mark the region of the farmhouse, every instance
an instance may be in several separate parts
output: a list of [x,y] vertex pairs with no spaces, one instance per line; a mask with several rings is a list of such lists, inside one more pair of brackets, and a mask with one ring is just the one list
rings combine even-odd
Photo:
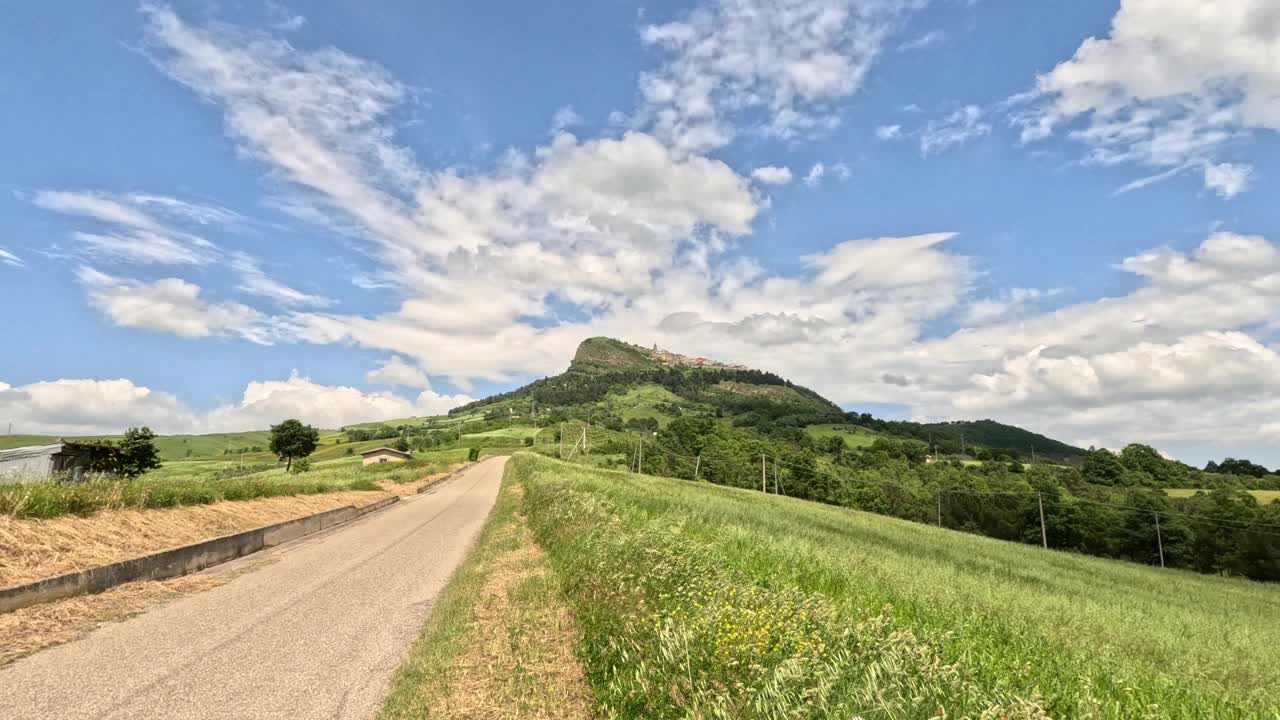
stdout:
[[32,481],[46,479],[52,476],[64,474],[75,480],[80,480],[88,466],[95,460],[101,460],[119,451],[115,447],[103,444],[77,443],[60,440],[53,444],[22,447],[0,451],[0,475],[7,480]]
[[391,462],[401,462],[412,459],[412,454],[385,447],[381,447],[362,452],[362,465],[367,465]]

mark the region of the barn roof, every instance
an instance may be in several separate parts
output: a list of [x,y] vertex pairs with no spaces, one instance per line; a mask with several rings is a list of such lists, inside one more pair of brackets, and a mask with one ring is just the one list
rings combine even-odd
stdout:
[[408,459],[412,459],[412,454],[387,447],[380,447],[361,452],[360,455],[363,456],[371,455],[384,452]]

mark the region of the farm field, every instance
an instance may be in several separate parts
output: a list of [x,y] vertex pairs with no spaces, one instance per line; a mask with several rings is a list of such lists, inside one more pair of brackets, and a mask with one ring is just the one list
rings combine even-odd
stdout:
[[141,509],[217,503],[222,501],[358,490],[376,490],[378,481],[406,482],[445,469],[448,465],[466,460],[466,448],[416,453],[413,460],[403,463],[362,466],[356,456],[316,461],[309,472],[292,474],[279,465],[247,465],[248,473],[229,476],[220,474],[238,466],[238,461],[182,461],[169,463],[134,480],[107,480],[78,483],[38,482],[22,484],[0,484],[0,514],[20,518],[49,518],[72,514],[85,515],[104,509]]
[[871,431],[857,426],[833,424],[818,424],[808,426],[803,429],[815,440],[820,440],[833,436],[842,437],[849,446],[854,448],[871,446],[879,435]]
[[[1280,490],[1249,490],[1248,492],[1254,496],[1260,504],[1265,504],[1280,501]],[[1180,489],[1166,489],[1165,492],[1171,497],[1191,497],[1203,490],[1195,489],[1178,488]]]
[[629,389],[624,393],[609,395],[607,402],[609,407],[625,421],[637,418],[651,418],[657,420],[660,427],[664,427],[673,417],[655,408],[658,404],[669,403],[688,408],[692,405],[689,401],[676,395],[660,385],[652,384],[643,384]]
[[580,652],[600,716],[662,718],[764,717],[970,718],[1275,718],[1280,701],[1274,670],[1280,658],[1280,627],[1258,621],[1280,610],[1280,587],[1055,552],[834,507],[714,485],[586,468],[524,453],[511,460],[507,471],[526,488],[525,511],[539,541],[548,553],[582,628]]

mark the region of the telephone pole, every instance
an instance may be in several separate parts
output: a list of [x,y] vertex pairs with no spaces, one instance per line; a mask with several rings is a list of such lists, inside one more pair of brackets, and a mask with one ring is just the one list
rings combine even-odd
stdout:
[[765,454],[761,453],[761,473],[762,491],[767,493],[766,478],[766,461]]
[[700,452],[697,456],[695,466],[695,475],[694,480],[697,481],[699,477],[700,463]]
[[941,505],[942,490],[940,489],[936,491],[937,509],[937,528],[942,528]]
[[1155,519],[1155,523],[1157,538],[1160,563],[1161,568],[1165,568],[1165,563],[1160,525],[1158,512],[1153,512]]
[[642,474],[643,472],[643,435],[639,440],[638,468],[638,472]]
[[1037,491],[1037,498],[1039,509],[1039,514],[1042,533],[1042,547],[1047,550],[1047,534],[1043,509],[1042,494]]

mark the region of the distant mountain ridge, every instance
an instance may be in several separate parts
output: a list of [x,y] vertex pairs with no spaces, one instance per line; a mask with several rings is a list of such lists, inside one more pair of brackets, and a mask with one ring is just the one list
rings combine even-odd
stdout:
[[[478,411],[524,415],[542,409],[583,407],[598,404],[644,387],[659,386],[675,398],[640,409],[661,424],[685,411],[705,412],[730,421],[735,427],[754,428],[784,426],[843,425],[858,426],[878,433],[923,441],[942,454],[956,454],[980,450],[1065,462],[1076,462],[1084,458],[1085,450],[1021,428],[989,420],[924,423],[882,420],[865,413],[848,412],[811,389],[795,384],[771,372],[710,358],[685,355],[656,347],[646,347],[607,337],[591,337],[580,343],[565,373],[534,381],[518,389],[479,400],[449,412],[454,416]],[[615,401],[609,406],[625,415],[635,408],[623,408]]]

